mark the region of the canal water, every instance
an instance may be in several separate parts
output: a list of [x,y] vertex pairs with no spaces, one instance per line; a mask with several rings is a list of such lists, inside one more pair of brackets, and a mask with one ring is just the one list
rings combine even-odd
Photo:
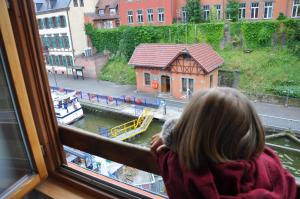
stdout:
[[[112,112],[95,110],[84,109],[84,113],[85,117],[71,125],[79,128],[95,133],[99,134],[99,130],[102,128],[106,128],[108,129],[124,123],[132,120],[135,118],[127,116],[118,114]],[[282,149],[274,148],[274,149],[278,154],[281,159],[284,166],[291,171],[292,174],[300,180],[300,153]],[[163,124],[162,122],[154,119],[150,125],[147,131],[143,133],[139,136],[129,141],[131,143],[146,147],[148,147],[152,136],[160,131]],[[283,137],[279,138],[273,138],[266,141],[270,143],[293,148],[300,149],[300,144],[287,137]]]

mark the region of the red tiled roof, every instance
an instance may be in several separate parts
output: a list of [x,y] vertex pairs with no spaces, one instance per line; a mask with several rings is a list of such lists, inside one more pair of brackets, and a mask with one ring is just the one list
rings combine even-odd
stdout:
[[105,9],[106,5],[107,6],[110,8],[116,8],[119,2],[119,0],[99,0],[96,5],[96,7],[98,7],[100,9]]
[[155,67],[164,68],[168,66],[178,55],[184,52],[188,52],[190,56],[196,60],[203,68],[207,73],[212,71],[224,63],[224,60],[216,53],[212,47],[206,44],[146,44],[141,44],[137,46],[129,62],[130,65],[148,67]]

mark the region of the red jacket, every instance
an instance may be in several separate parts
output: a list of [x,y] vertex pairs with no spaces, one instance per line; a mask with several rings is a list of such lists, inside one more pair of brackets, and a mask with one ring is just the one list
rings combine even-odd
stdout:
[[254,199],[260,198],[263,199],[292,199],[296,198],[296,193],[297,189],[295,179],[287,170],[283,168],[278,157],[271,149],[266,147],[264,151],[259,157],[252,161],[244,161],[244,160],[212,165],[207,168],[196,171],[192,171],[179,164],[178,155],[170,150],[161,151],[157,155],[157,159],[162,177],[163,177],[168,194],[171,199],[203,198],[212,199],[216,198],[225,199],[243,199],[241,198]]

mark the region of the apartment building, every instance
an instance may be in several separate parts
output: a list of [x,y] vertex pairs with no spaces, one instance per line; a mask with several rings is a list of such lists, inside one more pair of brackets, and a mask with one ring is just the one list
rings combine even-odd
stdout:
[[72,74],[72,69],[70,69],[74,64],[75,57],[83,54],[88,47],[84,27],[84,13],[89,12],[94,9],[97,2],[96,0],[34,0],[39,31],[44,53],[44,59],[46,64],[47,70],[59,73],[68,73]]
[[[187,11],[185,7],[187,0],[119,0],[119,5],[120,24],[123,25],[168,25],[179,22],[186,22],[188,17]],[[256,20],[276,19],[281,12],[286,16],[292,18],[300,18],[300,0],[239,0],[240,4],[239,13],[239,19]],[[201,0],[201,6],[203,10],[203,20],[209,20],[211,10],[214,6],[217,11],[217,18],[221,20],[229,18],[226,14],[225,9],[226,11],[227,0]]]

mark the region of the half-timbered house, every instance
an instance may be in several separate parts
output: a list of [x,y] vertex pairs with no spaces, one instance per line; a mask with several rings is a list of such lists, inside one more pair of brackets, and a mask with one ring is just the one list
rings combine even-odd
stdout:
[[218,67],[222,65],[224,61],[213,49],[212,47],[206,44],[194,44],[190,45],[186,44],[140,44],[135,50],[129,62],[129,64],[134,66],[136,73],[136,78],[137,90],[140,91],[156,94],[166,94],[178,98],[186,98],[192,95],[193,92],[203,89],[218,86]]

